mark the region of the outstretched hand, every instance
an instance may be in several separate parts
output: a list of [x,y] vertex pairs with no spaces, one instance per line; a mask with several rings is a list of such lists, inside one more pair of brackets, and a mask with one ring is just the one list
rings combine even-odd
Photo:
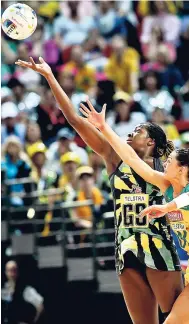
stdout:
[[99,113],[97,112],[89,100],[87,100],[87,103],[90,109],[87,108],[84,104],[80,104],[80,109],[81,113],[85,116],[90,123],[100,130],[102,130],[105,124],[105,120],[106,104],[104,104],[101,112]]
[[153,205],[151,206],[150,206],[146,208],[140,213],[140,217],[144,217],[146,214],[149,218],[150,219],[163,217],[168,211],[166,205]]
[[42,57],[39,57],[40,64],[36,64],[33,59],[34,58],[30,57],[30,62],[23,61],[18,59],[15,63],[15,64],[23,67],[30,68],[35,71],[39,73],[45,77],[46,77],[52,73],[50,66],[46,63]]

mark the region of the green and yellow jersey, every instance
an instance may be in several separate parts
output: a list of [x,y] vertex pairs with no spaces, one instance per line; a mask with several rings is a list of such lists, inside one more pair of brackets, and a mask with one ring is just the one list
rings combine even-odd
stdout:
[[[162,204],[164,199],[163,195],[158,188],[146,182],[127,165],[125,163],[121,162],[115,171],[110,177],[110,182],[114,200],[115,220],[115,232],[116,254],[116,267],[119,274],[124,270],[124,257],[128,250],[129,251],[133,252],[140,262],[148,267],[164,271],[171,271],[180,270],[180,263],[170,231],[170,227],[166,220],[166,217],[155,219],[149,221],[148,217],[140,218],[139,215],[141,211],[149,205],[154,204]],[[156,170],[162,171],[162,167],[160,162],[158,159],[154,159],[154,165]]]
[[[168,214],[168,218],[172,229],[175,233],[177,235],[180,246],[186,251],[189,256],[189,205],[181,209],[177,209],[169,213]],[[164,196],[167,203],[174,199],[173,194],[173,188],[171,185],[166,191]],[[185,278],[188,285],[189,283],[189,266],[187,267]],[[189,184],[182,190],[181,194],[184,193],[189,192]]]

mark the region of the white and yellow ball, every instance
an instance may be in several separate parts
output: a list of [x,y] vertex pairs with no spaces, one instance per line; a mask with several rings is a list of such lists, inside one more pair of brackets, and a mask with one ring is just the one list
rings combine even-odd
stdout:
[[32,35],[35,30],[37,26],[37,16],[34,10],[26,4],[17,3],[8,7],[4,12],[2,16],[2,28],[3,30],[10,38],[18,40],[22,40],[27,38]]

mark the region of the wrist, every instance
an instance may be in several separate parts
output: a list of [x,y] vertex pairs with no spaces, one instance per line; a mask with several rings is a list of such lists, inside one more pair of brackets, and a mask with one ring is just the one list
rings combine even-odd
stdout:
[[176,209],[177,209],[177,207],[173,199],[172,201],[168,203],[164,206],[166,206],[166,211],[167,213],[172,211]]
[[105,121],[99,126],[98,130],[99,129],[102,133],[106,131],[106,127],[107,125]]
[[168,213],[172,211],[172,208],[170,204],[168,202],[165,206],[165,212]]
[[174,197],[174,201],[173,199],[174,203],[178,209],[181,208],[186,207],[184,206],[189,206],[189,195],[188,193],[184,193],[179,196],[175,198]]
[[52,76],[53,78],[54,76],[51,70],[50,71],[45,73],[44,76],[48,82],[51,78],[52,80]]

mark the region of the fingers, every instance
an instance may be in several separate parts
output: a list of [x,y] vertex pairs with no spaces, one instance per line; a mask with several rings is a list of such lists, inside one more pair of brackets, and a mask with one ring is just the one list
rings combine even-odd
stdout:
[[22,61],[18,59],[15,63],[17,65],[25,67],[31,67],[32,65],[32,63],[30,62]]
[[89,99],[86,101],[91,110],[91,111],[95,111],[95,110],[92,104]]
[[106,112],[107,104],[104,104],[102,108],[102,111],[105,115]]
[[87,112],[84,112],[86,111],[81,108],[79,108],[80,112],[86,117],[87,117],[88,119],[89,115]]
[[140,217],[143,217],[151,212],[151,207],[147,207],[149,208],[146,208],[140,212]]
[[81,103],[80,106],[88,115],[90,112],[90,111],[85,105]]
[[30,61],[35,68],[36,64],[33,59],[34,58],[30,57]]
[[45,63],[44,59],[41,57],[39,57],[40,64],[41,63]]

